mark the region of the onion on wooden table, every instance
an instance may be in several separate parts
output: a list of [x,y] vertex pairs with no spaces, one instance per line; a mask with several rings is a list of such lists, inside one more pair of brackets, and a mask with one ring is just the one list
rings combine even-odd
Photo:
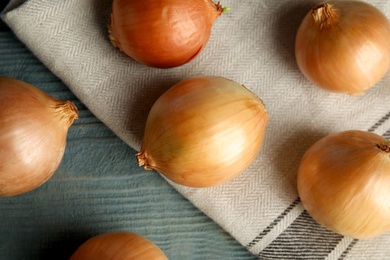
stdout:
[[166,260],[168,259],[164,252],[151,241],[141,235],[131,232],[110,232],[104,234],[98,235],[89,239],[80,246],[70,258],[70,260],[93,260],[97,259],[102,260]]
[[0,162],[0,196],[15,196],[33,190],[48,180],[54,174],[62,160],[64,154],[68,129],[78,117],[78,113],[77,109],[73,103],[69,101],[62,101],[48,95],[36,87],[25,82],[16,79],[5,77],[0,77]]

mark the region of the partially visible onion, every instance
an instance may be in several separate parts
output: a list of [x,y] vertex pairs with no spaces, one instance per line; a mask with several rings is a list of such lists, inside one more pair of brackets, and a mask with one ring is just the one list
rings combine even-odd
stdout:
[[142,236],[131,232],[110,232],[90,238],[78,248],[70,258],[70,260],[166,260],[168,259],[161,249],[156,246],[153,242]]
[[298,193],[307,212],[319,223],[329,229],[343,235],[355,238],[366,238],[378,236],[390,230],[390,141],[383,137],[370,132],[352,130],[333,134],[323,138],[310,147],[301,160],[298,172]]
[[137,155],[139,165],[149,169],[155,169],[174,182],[191,187],[210,187],[226,182],[236,177],[248,167],[256,157],[262,145],[266,124],[269,118],[263,103],[256,95],[240,84],[222,77],[210,77],[190,78],[177,84],[167,91],[155,102],[148,116],[141,150]]
[[350,94],[359,94],[373,86],[383,78],[390,68],[390,24],[386,16],[373,6],[363,1],[331,1],[318,4],[304,18],[298,30],[296,37],[295,51],[297,63],[304,76],[315,84],[327,90]]
[[210,0],[193,0],[189,1],[175,0],[114,0],[112,6],[112,12],[109,27],[109,33],[111,41],[114,45],[127,55],[140,62],[153,67],[164,68],[176,67],[184,64],[192,60],[201,52],[208,42],[214,20],[220,16],[223,11],[223,9],[219,3],[216,4]]
[[62,160],[65,148],[66,140],[68,129],[78,116],[77,110],[73,103],[69,101],[62,101],[54,98],[48,95],[39,89],[25,82],[10,78],[0,77],[0,196],[11,196],[21,194],[36,188],[49,179],[54,173]]

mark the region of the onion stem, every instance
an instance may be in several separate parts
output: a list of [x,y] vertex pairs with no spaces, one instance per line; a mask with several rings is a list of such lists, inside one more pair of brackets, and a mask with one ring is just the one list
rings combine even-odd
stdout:
[[230,12],[230,7],[223,7],[222,9],[222,13],[226,13]]
[[144,151],[142,151],[138,153],[137,152],[136,157],[137,159],[140,167],[143,166],[145,170],[152,170],[152,169],[148,164],[147,160],[147,156],[146,156]]
[[312,9],[312,16],[316,24],[320,25],[320,29],[325,29],[329,28],[335,23],[338,21],[338,15],[336,11],[334,10],[333,6],[327,3],[320,3]]
[[64,101],[58,100],[55,105],[54,108],[57,112],[60,115],[67,120],[67,124],[69,127],[73,124],[74,120],[78,119],[78,111],[76,106],[70,101]]
[[377,147],[383,151],[387,153],[390,153],[390,142],[388,141],[385,142],[381,144],[377,144]]

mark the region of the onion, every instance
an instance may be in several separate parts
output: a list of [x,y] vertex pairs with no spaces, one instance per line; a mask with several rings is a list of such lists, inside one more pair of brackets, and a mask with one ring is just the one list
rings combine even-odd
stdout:
[[154,244],[143,236],[129,232],[111,232],[93,237],[88,240],[80,246],[70,258],[70,260],[127,260],[145,259],[146,260],[166,260],[168,259],[164,253]]
[[213,23],[221,14],[224,10],[219,3],[216,4],[210,0],[193,0],[189,1],[175,0],[162,0],[158,1],[152,0],[114,0],[112,6],[112,11],[109,26],[109,35],[112,43],[123,52],[130,57],[140,62],[149,66],[161,68],[169,68],[179,66],[189,62],[197,56],[203,49],[206,45],[209,39]]
[[63,101],[53,98],[34,86],[19,80],[4,77],[0,77],[0,161],[0,196],[12,196],[24,193],[34,189],[42,184],[50,178],[58,167],[62,159],[64,153],[68,128],[72,125],[73,121],[79,116],[75,105],[69,101]]
[[231,80],[221,77],[200,77],[181,81],[166,92],[155,102],[148,116],[141,150],[137,155],[139,165],[148,170],[155,169],[174,182],[188,187],[209,187],[229,181],[245,170],[255,158],[261,148],[268,116],[262,101],[245,87]]
[[318,141],[306,152],[301,161],[298,172],[298,193],[307,212],[321,225],[340,234],[355,238],[365,238],[378,236],[390,230],[390,141],[374,133],[354,130],[350,130],[330,135]]
[[386,16],[370,4],[358,1],[331,1],[316,5],[304,18],[298,30],[296,37],[295,51],[297,63],[304,76],[316,85],[330,91],[351,94],[361,94],[381,80],[388,71],[390,66],[390,24]]

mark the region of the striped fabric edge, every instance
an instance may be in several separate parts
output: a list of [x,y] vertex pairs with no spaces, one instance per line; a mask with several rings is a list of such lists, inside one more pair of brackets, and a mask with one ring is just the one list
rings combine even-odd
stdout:
[[[358,242],[360,240],[341,236],[323,228],[310,217],[306,211],[302,209],[300,214],[298,214],[288,228],[279,233],[276,238],[271,240],[266,246],[262,246],[254,250],[255,247],[269,236],[275,228],[277,226],[297,208],[302,206],[299,196],[277,217],[263,230],[245,246],[250,251],[261,259],[297,259],[297,255],[292,254],[292,249],[299,250],[300,254],[300,258],[321,259],[337,259],[342,260],[346,258],[348,254]],[[321,241],[327,241],[329,244],[329,238],[333,244],[331,247],[319,254],[317,249],[324,249],[325,247],[318,244],[315,245],[317,250],[311,250],[306,248],[305,257],[302,256],[303,248],[296,248],[296,241],[299,241],[299,235],[297,236],[296,232],[298,232],[299,228],[304,228],[307,232],[302,237],[305,243],[310,242],[310,241],[314,232],[319,232],[321,235]],[[390,111],[371,127],[366,131],[373,132],[383,132],[379,133],[388,139],[390,136],[390,129],[382,129],[390,118]],[[295,242],[295,244],[289,244],[289,241]],[[283,248],[277,246],[281,246],[283,244]],[[287,252],[284,250],[291,250]]]
[[262,259],[325,259],[340,242],[343,238],[343,236],[335,233],[317,224],[306,211],[303,211],[291,224],[287,229],[283,230],[281,234],[257,255]]
[[257,236],[249,243],[245,247],[249,250],[261,240],[286,216],[290,213],[292,209],[296,207],[300,202],[300,198],[298,198],[292,202],[272,223],[268,226]]

